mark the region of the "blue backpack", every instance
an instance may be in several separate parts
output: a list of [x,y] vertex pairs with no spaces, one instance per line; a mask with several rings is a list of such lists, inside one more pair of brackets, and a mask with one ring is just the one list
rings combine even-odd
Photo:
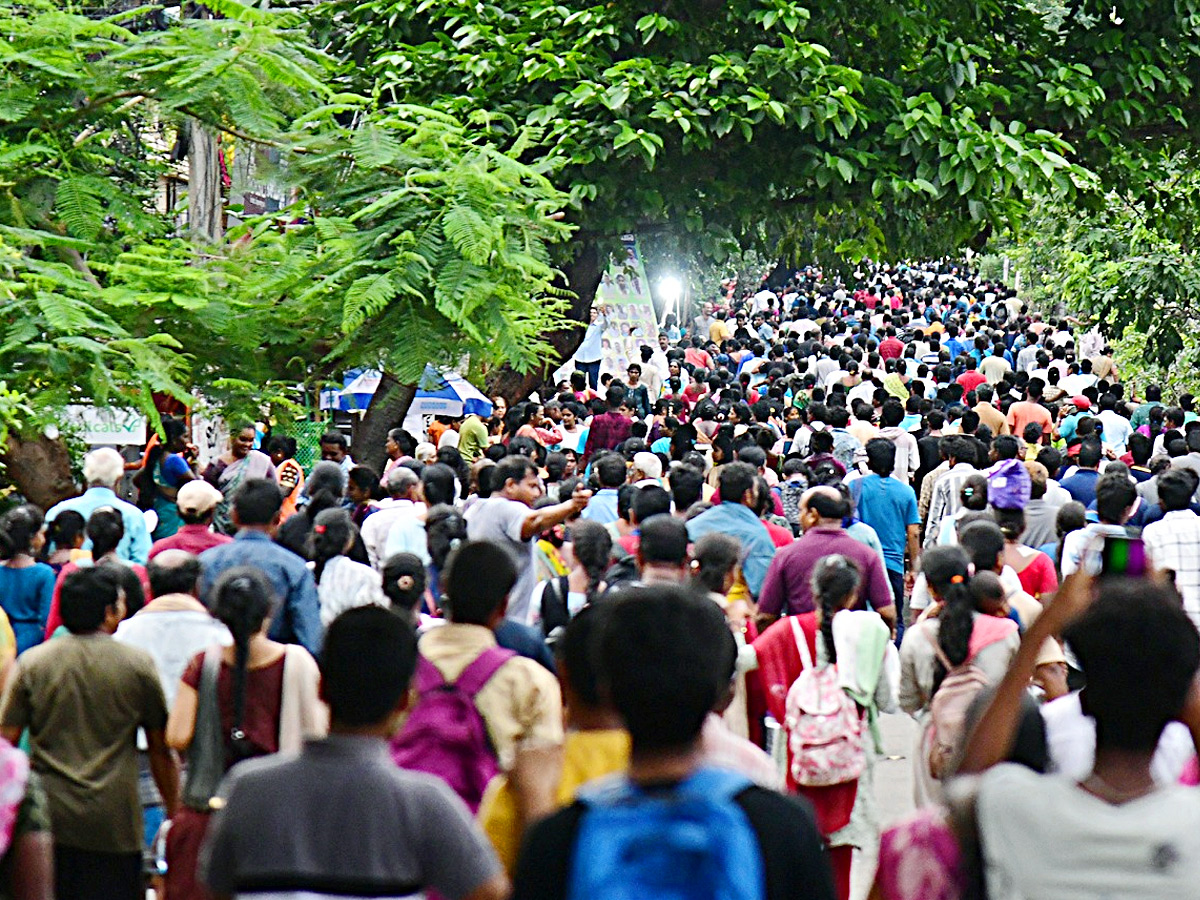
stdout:
[[745,813],[732,799],[753,783],[738,773],[704,767],[673,789],[661,793],[644,791],[622,776],[609,777],[579,790],[578,799],[586,806],[575,847],[567,897],[575,900],[765,900],[765,873],[758,840]]

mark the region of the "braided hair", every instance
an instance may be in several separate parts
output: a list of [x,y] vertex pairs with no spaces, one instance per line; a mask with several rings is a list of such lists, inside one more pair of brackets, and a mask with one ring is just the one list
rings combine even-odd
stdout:
[[579,520],[571,524],[569,537],[571,541],[575,558],[587,574],[589,600],[603,579],[609,565],[612,546],[611,536],[605,527],[589,520]]
[[226,571],[218,579],[213,589],[213,615],[227,627],[234,640],[235,661],[233,677],[234,717],[229,739],[235,761],[244,758],[252,752],[242,727],[245,715],[246,687],[250,642],[253,636],[260,631],[275,605],[275,596],[270,583],[258,568],[248,566],[237,566]]
[[[922,556],[922,569],[931,592],[943,605],[939,618],[938,646],[952,666],[960,666],[967,660],[976,602],[970,588],[971,571],[967,555],[961,548],[954,546],[941,546],[928,549]],[[934,691],[938,688],[948,671],[939,658],[935,663]]]
[[833,637],[833,619],[836,614],[854,603],[857,599],[862,578],[860,570],[854,561],[840,554],[831,554],[819,559],[811,574],[811,589],[821,613],[820,631],[823,638],[827,655],[830,663],[836,663],[837,655]]
[[348,512],[341,508],[325,509],[316,516],[311,537],[312,549],[311,557],[314,564],[314,580],[319,584],[325,567],[330,560],[345,553],[354,536],[354,526]]

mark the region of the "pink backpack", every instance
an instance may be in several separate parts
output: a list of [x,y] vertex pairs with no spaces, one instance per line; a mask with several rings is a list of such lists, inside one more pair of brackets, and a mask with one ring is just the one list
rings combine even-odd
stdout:
[[802,671],[789,690],[785,702],[785,721],[791,754],[791,775],[798,785],[808,787],[825,787],[857,780],[865,769],[866,759],[862,744],[862,724],[857,705],[840,687],[836,665],[814,666],[806,636],[794,616],[791,625],[801,657]]
[[441,778],[463,799],[473,814],[477,811],[487,784],[499,771],[498,762],[483,720],[474,702],[475,696],[503,664],[516,655],[510,650],[492,647],[482,653],[463,671],[455,682],[446,682],[437,668],[422,656],[418,657],[417,670],[418,700],[402,729],[391,741],[392,759],[402,768],[428,773]]
[[932,698],[930,709],[929,769],[932,777],[939,780],[952,774],[965,737],[967,713],[973,701],[990,683],[983,671],[972,663],[973,655],[958,667],[952,666],[934,637],[928,637],[938,659],[948,672]]

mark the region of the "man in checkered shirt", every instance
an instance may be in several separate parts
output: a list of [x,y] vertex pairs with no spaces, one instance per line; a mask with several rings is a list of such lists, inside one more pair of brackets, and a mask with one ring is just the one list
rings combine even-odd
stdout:
[[1168,570],[1173,572],[1176,587],[1182,597],[1185,611],[1200,628],[1200,518],[1190,507],[1199,479],[1190,469],[1170,469],[1157,477],[1159,502],[1165,513],[1161,520],[1147,525],[1143,531],[1143,539],[1153,568],[1160,571]]

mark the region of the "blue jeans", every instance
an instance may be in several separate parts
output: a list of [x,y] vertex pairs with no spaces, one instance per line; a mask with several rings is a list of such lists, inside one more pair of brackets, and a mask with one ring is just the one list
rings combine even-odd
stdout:
[[896,646],[899,647],[905,630],[904,617],[905,610],[904,599],[904,572],[886,569],[887,577],[894,594],[894,606],[896,614]]
[[575,370],[586,373],[590,389],[594,391],[598,389],[601,360],[593,362],[585,362],[575,361]]

